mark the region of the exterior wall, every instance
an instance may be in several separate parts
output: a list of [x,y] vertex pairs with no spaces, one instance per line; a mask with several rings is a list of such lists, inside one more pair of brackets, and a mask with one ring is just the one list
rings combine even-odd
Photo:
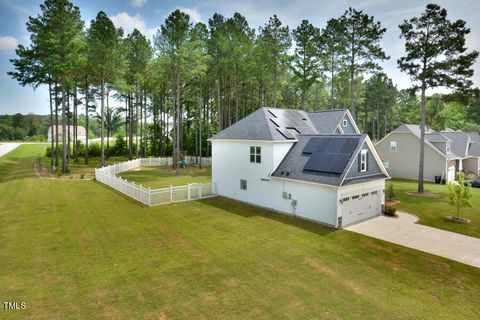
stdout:
[[374,213],[374,215],[380,215],[382,206],[385,204],[385,192],[384,194],[385,186],[385,179],[377,180],[359,184],[349,185],[339,188],[338,191],[336,205],[337,203],[337,213],[338,217],[343,217],[344,213],[342,210],[343,204],[339,201],[346,197],[350,197],[350,198],[354,195],[361,195],[364,193],[369,193],[373,191],[377,191],[377,195],[376,200],[379,205],[380,211]]
[[[391,177],[410,179],[418,179],[418,174],[420,139],[411,133],[407,132],[405,133],[392,133],[381,141],[375,146],[376,150],[382,161],[389,160],[389,167],[386,169]],[[425,144],[425,154],[424,179],[428,181],[434,181],[435,176],[441,176],[445,178],[447,174],[446,170],[446,161],[445,157]],[[397,152],[390,152],[390,141],[397,141]]]
[[365,141],[361,148],[361,150],[368,150],[367,169],[367,171],[362,172],[358,171],[358,168],[359,164],[358,164],[360,152],[359,153],[356,158],[353,162],[351,167],[349,171],[346,176],[346,179],[359,177],[363,177],[378,174],[382,174],[382,171],[376,161],[374,156],[373,155],[366,142]]
[[463,168],[472,172],[478,174],[480,170],[480,163],[479,158],[475,157],[470,157],[472,158],[464,159],[463,162]]
[[[346,114],[342,120],[339,125],[342,129],[344,133],[345,134],[357,134],[357,133],[354,128],[348,116]],[[345,128],[343,125],[343,120],[347,120],[347,125]]]
[[[270,207],[268,198],[264,193],[268,190],[270,179],[270,175],[288,151],[293,142],[275,143],[268,141],[228,141],[214,140],[212,143],[212,182],[216,182],[217,193],[223,196],[240,200],[262,206]],[[262,158],[261,163],[250,163],[250,146],[260,146],[262,149],[261,154]],[[247,190],[240,190],[240,182],[241,178],[247,180]]]

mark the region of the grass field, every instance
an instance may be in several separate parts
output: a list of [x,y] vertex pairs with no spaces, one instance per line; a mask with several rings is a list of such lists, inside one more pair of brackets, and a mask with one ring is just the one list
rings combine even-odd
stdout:
[[197,165],[192,165],[187,169],[180,168],[180,176],[175,176],[175,170],[173,170],[171,166],[142,167],[119,174],[119,176],[123,178],[153,189],[169,187],[170,185],[175,186],[182,186],[191,183],[211,183],[211,167],[203,167],[201,170]]
[[28,309],[8,311],[0,308],[0,319],[288,319],[479,319],[480,269],[373,239],[346,231],[338,231],[222,198],[216,198],[155,207],[144,207],[93,181],[38,179],[33,172],[33,162],[43,146],[21,146],[0,160],[0,301],[26,301]]
[[430,183],[425,183],[425,191],[435,193],[430,197],[417,197],[406,194],[407,191],[417,191],[417,185],[416,181],[398,180],[387,181],[387,186],[393,184],[397,199],[402,202],[395,206],[400,210],[417,215],[420,219],[419,223],[442,229],[480,238],[480,188],[472,188],[472,207],[461,209],[460,215],[471,220],[470,224],[460,224],[446,220],[447,216],[456,215],[456,209],[449,205],[447,185],[442,185]]

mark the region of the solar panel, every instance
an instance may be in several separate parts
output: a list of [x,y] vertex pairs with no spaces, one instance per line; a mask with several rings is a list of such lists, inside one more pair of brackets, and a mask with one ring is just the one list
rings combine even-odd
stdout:
[[283,128],[276,128],[276,130],[280,133],[287,139],[295,139],[295,135],[288,130]]
[[309,171],[332,173],[338,174],[342,173],[350,158],[349,154],[323,153],[313,153],[308,160],[305,166],[304,165],[304,170]]
[[299,111],[295,110],[268,110],[271,115],[270,120],[274,123],[278,130],[284,137],[288,136],[287,140],[288,139],[293,139],[296,137],[291,137],[291,134],[313,134],[318,133],[305,115]]
[[305,146],[302,152],[304,154],[311,154],[304,167],[304,171],[310,171],[331,173],[335,173],[337,174],[342,173],[358,143],[358,138],[344,137],[312,137]]

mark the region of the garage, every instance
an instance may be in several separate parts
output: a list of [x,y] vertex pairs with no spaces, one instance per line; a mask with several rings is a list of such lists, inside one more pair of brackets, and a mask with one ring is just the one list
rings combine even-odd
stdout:
[[381,194],[381,190],[377,190],[373,191],[353,194],[341,198],[341,203],[340,208],[342,215],[342,225],[344,226],[349,225],[368,218],[381,214],[381,205],[382,201]]

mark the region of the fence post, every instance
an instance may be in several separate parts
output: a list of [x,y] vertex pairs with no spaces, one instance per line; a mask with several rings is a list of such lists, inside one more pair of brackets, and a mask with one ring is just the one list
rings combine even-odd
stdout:
[[170,202],[173,202],[173,188],[171,184],[170,187]]
[[151,187],[149,187],[148,190],[148,205],[151,206]]
[[189,184],[191,183],[187,184],[187,199],[190,200],[191,198],[191,184]]
[[203,198],[202,197],[202,184],[201,183],[198,185],[199,187],[198,191],[199,195],[199,199]]

